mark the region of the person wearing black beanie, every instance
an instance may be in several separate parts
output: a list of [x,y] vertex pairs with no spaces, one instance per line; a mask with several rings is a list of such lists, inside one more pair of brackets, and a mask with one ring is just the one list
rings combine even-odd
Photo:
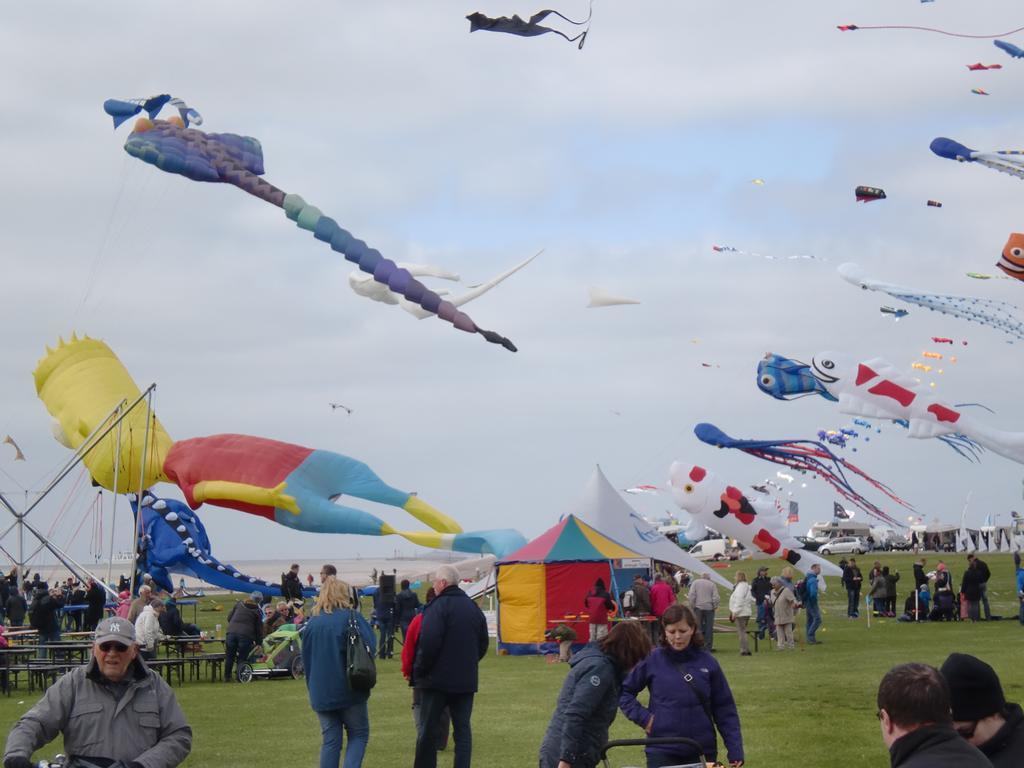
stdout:
[[947,658],[940,670],[949,687],[954,727],[963,738],[983,752],[996,768],[1018,768],[1024,765],[1024,712],[1019,704],[1007,703],[998,677],[992,667],[978,658],[967,654],[953,653]]

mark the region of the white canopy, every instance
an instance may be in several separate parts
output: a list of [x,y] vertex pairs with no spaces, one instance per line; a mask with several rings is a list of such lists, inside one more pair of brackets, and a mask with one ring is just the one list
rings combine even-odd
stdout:
[[597,466],[583,494],[570,512],[605,535],[626,547],[656,560],[673,564],[693,572],[709,574],[711,579],[724,588],[731,590],[733,586],[730,582],[704,563],[689,554],[660,533],[633,510],[611,485]]

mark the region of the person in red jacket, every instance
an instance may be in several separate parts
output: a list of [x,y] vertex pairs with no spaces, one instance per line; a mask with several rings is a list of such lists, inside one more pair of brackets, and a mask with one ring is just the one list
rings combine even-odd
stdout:
[[666,583],[662,574],[659,573],[654,576],[654,584],[650,587],[651,601],[651,611],[653,615],[659,618],[664,614],[668,607],[676,602],[676,597],[670,586]]
[[[413,668],[423,615],[422,610],[413,617],[407,628],[401,654],[401,665],[402,673],[413,690],[412,699],[412,708],[415,728],[418,734],[421,726],[421,694],[413,679]],[[442,715],[438,728],[436,745],[439,751],[447,748],[450,726],[450,716],[446,708]],[[436,595],[435,591],[433,587],[427,590],[425,597],[425,604],[432,602]]]
[[615,606],[602,578],[598,578],[592,590],[588,592],[584,600],[584,606],[589,615],[589,642],[595,642],[608,634],[609,612],[614,610]]

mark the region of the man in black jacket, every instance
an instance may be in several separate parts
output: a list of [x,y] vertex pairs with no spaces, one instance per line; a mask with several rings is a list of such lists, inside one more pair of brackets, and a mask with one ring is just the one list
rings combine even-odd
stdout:
[[877,693],[878,716],[883,740],[889,750],[892,768],[990,768],[991,764],[982,753],[962,739],[954,729],[951,716],[949,688],[938,670],[926,664],[911,663],[895,666],[883,677]]
[[1018,768],[1024,765],[1024,712],[1019,704],[1007,703],[998,677],[990,665],[971,655],[952,653],[942,665],[941,672],[950,689],[953,722],[955,729],[966,741],[980,749],[996,768]]
[[771,592],[771,584],[767,567],[763,566],[758,568],[757,574],[751,583],[751,594],[757,604],[757,636],[759,640],[765,640],[766,632],[770,634],[774,632],[774,625],[768,623],[765,600]]
[[101,585],[94,579],[90,577],[87,582],[88,586],[86,594],[87,609],[85,613],[85,631],[94,631],[103,617],[107,596],[105,591]]
[[281,589],[284,600],[289,602],[295,600],[302,602],[303,600],[302,586],[298,576],[299,568],[299,564],[292,564],[288,572],[283,574],[281,578]]
[[414,768],[436,768],[437,756],[434,736],[442,710],[447,706],[450,710],[455,747],[454,768],[470,768],[472,743],[470,722],[474,695],[478,688],[478,663],[487,652],[489,641],[486,620],[480,608],[458,587],[458,572],[450,566],[440,566],[432,583],[437,596],[424,611],[413,669],[413,677],[421,691],[421,726],[417,739]]
[[972,553],[967,556],[969,567],[971,562],[976,563],[980,578],[980,598],[981,604],[984,614],[984,619],[987,621],[991,619],[991,615],[989,603],[987,597],[987,584],[991,576],[990,570],[987,564]]
[[849,618],[859,618],[859,604],[860,594],[863,578],[860,570],[856,563],[855,559],[851,557],[848,563],[843,569],[842,581],[847,591],[848,601],[847,611]]
[[400,592],[396,595],[395,614],[397,622],[402,632],[402,639],[404,644],[409,625],[419,610],[421,605],[417,594],[411,590],[409,580],[403,579],[400,584],[401,588]]

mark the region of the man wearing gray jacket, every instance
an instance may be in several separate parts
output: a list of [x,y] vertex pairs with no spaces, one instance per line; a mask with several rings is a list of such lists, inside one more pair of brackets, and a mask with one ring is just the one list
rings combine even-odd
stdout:
[[50,687],[39,702],[18,720],[7,738],[2,768],[32,768],[31,755],[62,732],[65,752],[70,758],[80,759],[111,768],[173,768],[181,763],[191,751],[192,731],[170,688],[160,676],[147,668],[139,659],[133,625],[124,619],[111,616],[97,626],[90,662],[66,674]]

